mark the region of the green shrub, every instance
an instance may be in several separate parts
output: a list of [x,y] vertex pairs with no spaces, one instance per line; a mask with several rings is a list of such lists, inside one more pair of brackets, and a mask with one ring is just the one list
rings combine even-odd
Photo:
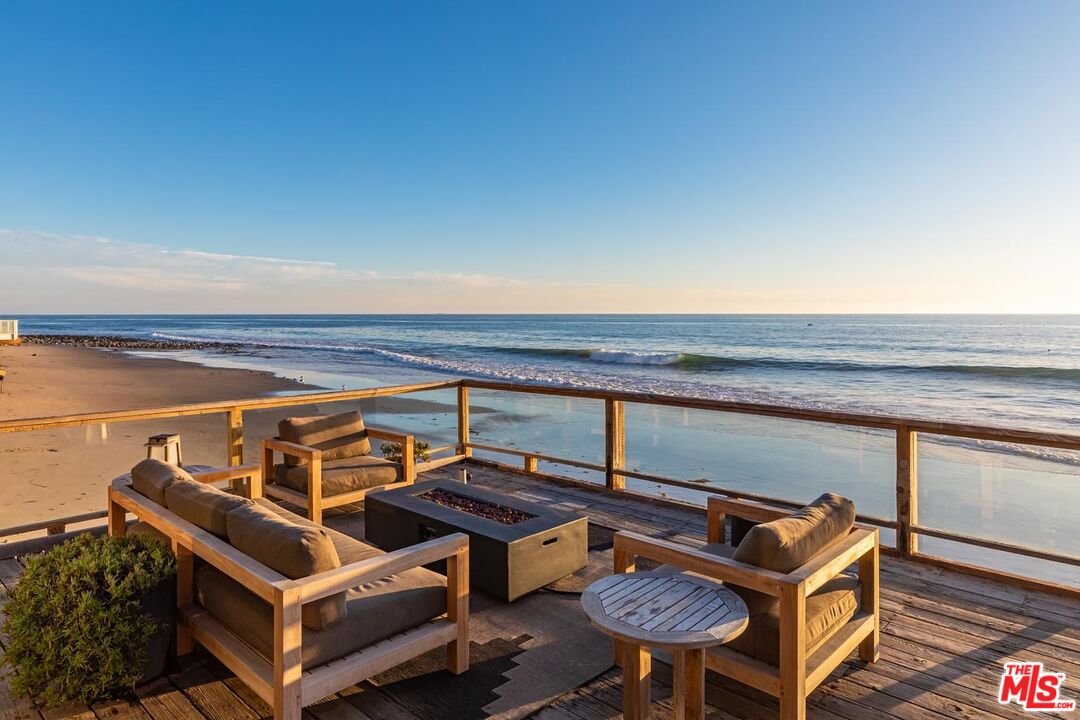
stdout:
[[[394,461],[400,462],[402,450],[400,443],[383,442],[380,447],[381,452],[384,458]],[[417,440],[414,443],[414,457],[421,462],[427,462],[430,458],[430,443],[425,441]]]
[[119,538],[84,534],[29,560],[24,574],[10,595],[2,631],[7,638],[7,649],[1,661],[11,669],[10,682],[12,691],[51,706],[71,701],[90,702],[133,687],[143,674],[147,642],[161,624],[139,608],[142,595],[161,586],[175,571],[173,552],[164,542],[142,536]]

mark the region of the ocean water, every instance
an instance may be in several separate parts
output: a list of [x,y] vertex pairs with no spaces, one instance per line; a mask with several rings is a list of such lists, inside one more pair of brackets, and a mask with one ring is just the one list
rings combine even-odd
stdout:
[[30,316],[21,318],[24,333],[116,334],[148,338],[207,340],[246,343],[248,363],[274,367],[354,387],[365,380],[408,379],[460,376],[650,392],[965,421],[1033,429],[1080,432],[1080,316],[841,316],[659,315],[639,316],[397,316],[322,315],[316,316]]
[[[20,318],[23,333],[108,334],[147,338],[220,341],[244,344],[238,352],[179,351],[174,357],[218,366],[266,369],[330,388],[352,388],[466,376],[544,384],[615,389],[864,412],[1080,434],[1080,316],[452,316],[321,316],[37,316]],[[630,479],[628,485],[643,492],[700,502],[712,486],[805,501],[828,489],[852,497],[863,514],[895,518],[894,438],[891,433],[788,420],[631,404],[627,409],[627,463],[631,469],[702,483],[702,493]],[[920,525],[1080,556],[1080,452],[921,436],[919,457]],[[598,402],[474,390],[471,396],[473,441],[603,464],[603,405]],[[924,552],[1080,585],[1076,568],[923,537]],[[447,412],[379,413],[372,423],[414,433],[440,446],[456,439],[453,392],[424,393],[426,399],[447,402]],[[598,481],[596,474],[559,465],[547,469]],[[488,455],[509,463],[516,458]]]

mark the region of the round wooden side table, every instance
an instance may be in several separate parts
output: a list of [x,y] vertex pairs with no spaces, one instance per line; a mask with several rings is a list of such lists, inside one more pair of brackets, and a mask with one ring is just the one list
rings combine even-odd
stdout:
[[636,572],[609,576],[590,585],[581,596],[582,610],[593,625],[616,640],[617,654],[621,655],[624,678],[624,717],[628,720],[644,720],[649,717],[651,702],[651,647],[672,651],[674,662],[673,693],[677,720],[699,720],[704,714],[704,649],[731,641],[744,631],[748,623],[748,608],[738,595],[718,582],[687,573]]

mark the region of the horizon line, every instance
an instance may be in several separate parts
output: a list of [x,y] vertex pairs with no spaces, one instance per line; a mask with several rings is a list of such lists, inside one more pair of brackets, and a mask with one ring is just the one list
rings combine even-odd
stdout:
[[775,317],[898,316],[949,317],[1080,316],[1080,312],[1066,312],[823,312],[790,313],[772,312],[661,312],[651,313],[629,312],[584,312],[576,313],[554,312],[520,312],[516,313],[476,312],[372,312],[365,313],[345,312],[300,313],[266,312],[213,313],[192,312],[164,313],[46,313],[17,313],[2,317],[6,319],[17,319],[27,317],[247,317],[255,316],[268,317],[326,317],[339,316],[372,317],[472,317],[480,316],[495,317],[669,317],[673,316],[694,317],[722,316],[727,317]]

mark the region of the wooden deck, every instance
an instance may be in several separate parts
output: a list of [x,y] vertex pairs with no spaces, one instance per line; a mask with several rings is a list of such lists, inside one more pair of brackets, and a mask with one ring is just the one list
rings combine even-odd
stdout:
[[[1012,587],[910,561],[882,558],[882,660],[870,666],[850,659],[809,698],[809,718],[1024,718],[1018,706],[997,704],[996,693],[1002,663],[1009,659],[1043,662],[1049,670],[1067,673],[1064,696],[1080,700],[1080,602]],[[572,593],[541,591],[509,606],[475,595],[471,671],[457,678],[441,670],[441,656],[421,660],[373,679],[307,709],[304,716],[318,720],[400,720],[537,717],[546,720],[599,720],[621,716],[621,677],[611,664],[610,641],[589,628]],[[40,712],[28,703],[10,697],[0,679],[0,718],[71,718],[238,719],[270,717],[270,710],[215,660],[200,652],[174,673],[138,690],[130,700]],[[556,483],[552,480],[470,464],[473,483],[587,514],[595,526],[631,530],[700,546],[705,536],[704,513]],[[706,690],[709,717],[753,720],[777,717],[774,699],[709,673]],[[670,666],[654,662],[654,717],[672,716]],[[363,514],[332,511],[326,523],[362,538]],[[0,602],[17,581],[23,566],[14,559],[0,561]],[[429,472],[426,478],[456,476],[455,467]],[[1080,716],[1078,712],[1043,717]],[[590,552],[611,552],[597,545]]]

